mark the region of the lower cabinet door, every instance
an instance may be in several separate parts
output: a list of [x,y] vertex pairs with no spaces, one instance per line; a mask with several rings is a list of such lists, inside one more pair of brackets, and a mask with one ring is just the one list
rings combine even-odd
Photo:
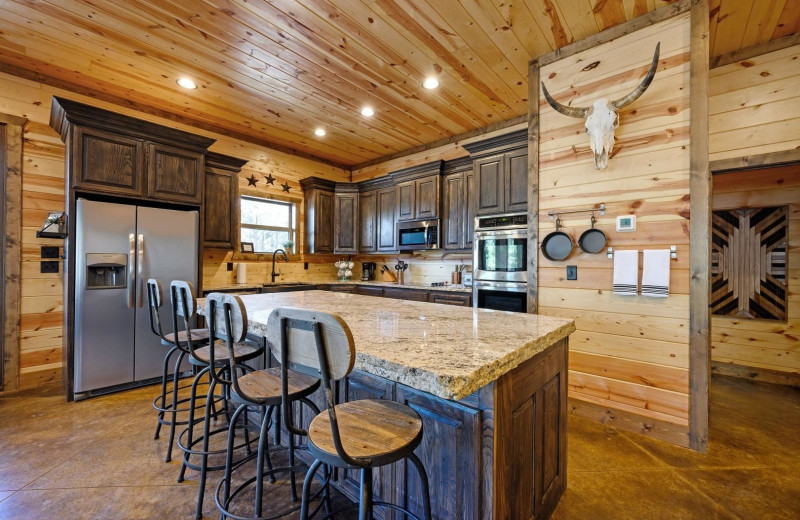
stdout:
[[[415,451],[427,471],[432,509],[433,520],[478,519],[480,512],[480,463],[481,459],[480,446],[481,411],[454,402],[442,400],[397,383],[395,400],[416,410],[422,418],[424,431],[422,443]],[[395,502],[408,508],[415,514],[422,518],[422,494],[420,481],[416,467],[405,460],[395,464]]]
[[[359,371],[354,371],[340,383],[340,402],[353,401],[363,399],[384,399],[393,400],[394,383],[384,379]],[[389,465],[373,471],[373,500],[390,502],[394,502],[393,489],[393,466]],[[344,492],[353,500],[357,500],[359,496],[360,482],[360,470],[343,470],[339,469],[337,473],[338,481]],[[393,518],[391,511],[386,511],[382,508],[375,508],[375,519],[388,520]]]

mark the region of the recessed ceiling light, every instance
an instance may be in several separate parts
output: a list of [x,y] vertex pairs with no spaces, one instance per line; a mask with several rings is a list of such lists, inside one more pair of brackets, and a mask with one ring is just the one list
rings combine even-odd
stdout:
[[322,128],[318,128],[314,130],[314,134],[317,136],[318,136],[322,137],[326,135],[326,131]]
[[366,117],[370,117],[374,115],[374,111],[372,107],[368,106],[365,106],[361,111],[361,115]]
[[184,77],[177,79],[177,84],[182,87],[188,89],[195,89],[197,88],[197,84],[192,80],[188,78]]
[[423,84],[424,88],[429,89],[433,89],[438,88],[439,84],[438,80],[434,77],[428,77],[424,80]]

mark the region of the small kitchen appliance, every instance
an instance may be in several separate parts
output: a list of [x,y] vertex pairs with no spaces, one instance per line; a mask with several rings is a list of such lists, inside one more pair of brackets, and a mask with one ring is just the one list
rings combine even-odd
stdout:
[[373,279],[376,268],[376,262],[362,262],[362,272],[361,281],[372,281]]

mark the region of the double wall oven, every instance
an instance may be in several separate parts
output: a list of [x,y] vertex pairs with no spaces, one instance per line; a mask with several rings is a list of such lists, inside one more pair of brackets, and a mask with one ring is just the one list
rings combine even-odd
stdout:
[[515,213],[480,217],[476,217],[473,260],[473,307],[518,312],[527,312],[527,268],[528,264],[527,231],[527,213]]

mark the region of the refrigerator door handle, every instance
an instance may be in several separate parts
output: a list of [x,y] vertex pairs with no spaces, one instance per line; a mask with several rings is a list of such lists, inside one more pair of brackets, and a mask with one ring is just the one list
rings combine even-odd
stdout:
[[139,234],[137,247],[138,251],[137,270],[138,281],[137,284],[137,305],[140,309],[143,305],[144,281],[144,266],[143,268],[144,260],[144,238],[143,234]]
[[127,304],[128,308],[134,308],[135,303],[134,298],[135,276],[134,272],[135,250],[135,234],[129,234],[129,244],[128,269],[127,300]]

